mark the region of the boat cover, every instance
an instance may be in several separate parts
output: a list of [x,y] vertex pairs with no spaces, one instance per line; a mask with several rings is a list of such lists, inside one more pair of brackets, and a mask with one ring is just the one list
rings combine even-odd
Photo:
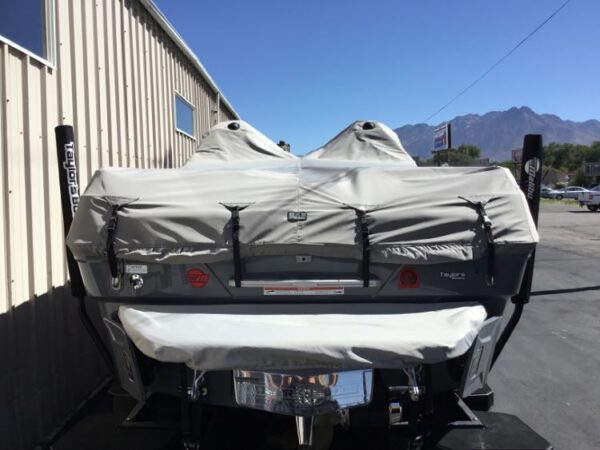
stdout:
[[414,161],[403,147],[396,133],[384,124],[372,122],[356,121],[322,147],[304,156],[305,159],[327,159],[361,161],[389,161],[409,167],[417,167]]
[[364,121],[353,124],[321,149],[304,158],[288,154],[242,121],[218,124],[186,166],[178,169],[144,169],[110,168],[98,170],[82,196],[67,241],[76,259],[81,262],[106,261],[110,218],[119,222],[113,235],[116,258],[149,263],[204,263],[233,259],[231,224],[233,214],[239,214],[241,256],[297,254],[308,254],[361,259],[359,216],[367,220],[371,261],[415,264],[472,260],[486,253],[490,237],[485,233],[483,211],[491,221],[492,238],[496,246],[537,243],[538,236],[523,194],[509,171],[499,167],[415,167],[395,136],[378,123],[365,131]]
[[120,306],[119,317],[128,335],[142,353],[161,362],[184,363],[195,370],[224,370],[237,369],[274,370],[380,368],[400,368],[424,363],[431,364],[457,357],[467,352],[487,318],[484,306],[474,302],[437,304],[294,305],[162,306]]
[[211,131],[201,142],[198,148],[186,164],[189,168],[212,161],[226,161],[243,160],[247,161],[273,159],[298,159],[295,155],[285,151],[253,127],[243,121],[232,121],[220,123],[214,126]]

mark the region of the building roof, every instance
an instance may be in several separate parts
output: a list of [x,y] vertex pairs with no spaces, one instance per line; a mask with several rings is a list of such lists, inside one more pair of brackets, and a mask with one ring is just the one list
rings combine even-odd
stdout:
[[175,43],[210,85],[213,90],[219,95],[220,101],[228,109],[239,119],[240,116],[230,103],[202,64],[199,59],[160,10],[152,0],[140,0],[140,2],[148,11],[161,27]]

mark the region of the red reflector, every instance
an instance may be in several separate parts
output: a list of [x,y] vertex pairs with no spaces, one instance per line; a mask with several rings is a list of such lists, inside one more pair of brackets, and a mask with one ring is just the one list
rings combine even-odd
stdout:
[[398,281],[398,287],[403,288],[419,288],[420,284],[419,275],[415,269],[411,268],[402,268],[399,274]]
[[187,271],[187,278],[190,285],[194,288],[202,288],[206,286],[209,280],[209,275],[205,273],[201,270],[193,268]]

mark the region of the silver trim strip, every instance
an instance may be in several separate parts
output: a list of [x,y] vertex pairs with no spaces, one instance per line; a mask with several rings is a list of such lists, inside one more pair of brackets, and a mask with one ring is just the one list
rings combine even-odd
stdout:
[[[363,280],[359,279],[290,279],[286,280],[241,280],[241,288],[255,288],[274,287],[283,288],[287,287],[292,288],[331,287],[339,288],[343,287],[346,288],[363,287]],[[379,280],[370,280],[370,287],[377,287],[381,284]],[[235,287],[235,280],[230,279],[228,283],[229,287]]]

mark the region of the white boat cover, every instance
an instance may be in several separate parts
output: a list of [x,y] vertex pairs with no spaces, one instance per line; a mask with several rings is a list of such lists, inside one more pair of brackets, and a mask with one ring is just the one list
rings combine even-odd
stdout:
[[224,370],[237,369],[274,370],[380,368],[400,368],[422,363],[431,364],[460,356],[469,349],[486,318],[486,311],[479,303],[419,304],[276,305],[178,306],[120,306],[119,317],[127,333],[139,350],[146,355],[162,362],[183,363],[196,370]]
[[[221,122],[212,128],[210,132],[201,142],[198,148],[186,164],[187,167],[193,167],[213,161],[225,161],[242,160],[247,161],[273,159],[298,159],[295,155],[285,151],[261,133],[243,121]],[[234,124],[233,129],[228,127]]]
[[372,122],[356,121],[322,147],[304,156],[307,159],[327,159],[361,161],[390,161],[410,167],[416,167],[415,162],[403,147],[396,133],[384,124]]
[[[230,224],[233,209],[239,209],[241,256],[278,255],[299,251],[308,254],[361,259],[360,239],[357,232],[357,215],[365,212],[368,222],[372,261],[414,264],[472,260],[485,253],[487,242],[477,201],[483,202],[492,225],[495,245],[532,244],[539,240],[523,194],[509,171],[499,167],[415,167],[391,130],[379,123],[365,131],[363,122],[354,123],[324,147],[305,158],[299,158],[285,152],[247,124],[236,121],[217,125],[185,167],[178,169],[138,169],[112,168],[97,170],[81,199],[67,241],[77,261],[105,261],[109,221],[114,213],[119,219],[113,247],[118,258],[149,263],[202,263],[233,258]],[[289,220],[288,212],[299,212],[306,215],[306,220]]]

